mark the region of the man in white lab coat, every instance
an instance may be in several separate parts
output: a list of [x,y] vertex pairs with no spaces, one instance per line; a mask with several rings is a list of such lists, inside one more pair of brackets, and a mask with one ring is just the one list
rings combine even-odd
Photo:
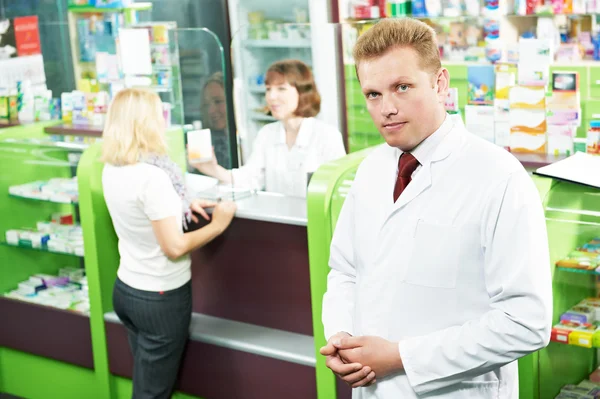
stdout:
[[450,75],[441,65],[434,31],[422,22],[407,18],[382,20],[359,38],[354,50],[358,78],[371,116],[387,144],[377,148],[363,161],[341,211],[332,242],[328,286],[323,305],[323,321],[328,344],[321,349],[329,368],[355,388],[353,398],[368,399],[452,398],[459,399],[518,398],[517,359],[548,345],[552,320],[552,300],[550,266],[545,220],[539,194],[524,168],[510,153],[467,132],[446,114],[444,106]]

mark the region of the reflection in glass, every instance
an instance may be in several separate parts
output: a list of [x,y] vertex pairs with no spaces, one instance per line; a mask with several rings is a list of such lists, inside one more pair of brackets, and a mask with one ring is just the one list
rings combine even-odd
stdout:
[[213,74],[209,77],[204,85],[202,92],[202,100],[201,111],[203,127],[211,130],[211,138],[217,163],[227,169],[231,168],[231,156],[229,138],[227,132],[227,106],[225,92],[223,73],[220,71]]

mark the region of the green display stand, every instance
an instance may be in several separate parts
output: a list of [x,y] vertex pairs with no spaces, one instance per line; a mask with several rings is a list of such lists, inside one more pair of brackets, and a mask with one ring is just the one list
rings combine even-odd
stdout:
[[[336,399],[336,378],[326,367],[324,357],[319,354],[319,348],[326,344],[321,318],[322,299],[325,292],[328,271],[329,247],[339,212],[359,165],[372,149],[368,149],[353,153],[342,159],[321,167],[313,176],[309,187],[308,204],[308,233],[315,344],[315,351],[317,355],[317,390],[319,399]],[[571,184],[554,182],[550,179],[533,177],[546,210],[552,264],[579,245],[600,233],[600,216],[589,216],[578,210],[591,210],[600,215],[600,204],[597,200],[600,191]],[[565,384],[578,383],[589,375],[595,364],[595,350],[551,343],[547,348],[519,360],[519,381],[520,397],[530,399],[545,399],[554,398]],[[561,314],[587,296],[596,294],[592,276],[556,270],[553,274],[554,306],[554,321],[557,322]]]
[[[112,289],[119,260],[117,241],[102,193],[101,184],[102,165],[99,161],[101,144],[93,144],[84,152],[77,169],[79,192],[78,205],[84,237],[85,254],[84,258],[0,245],[0,292],[4,293],[16,287],[17,283],[36,273],[56,274],[60,268],[67,266],[77,267],[84,263],[89,287],[90,317],[48,307],[0,298],[0,315],[5,322],[15,324],[27,337],[16,342],[17,349],[0,345],[0,391],[29,399],[95,399],[126,398],[131,396],[131,381],[111,376],[109,372],[103,314],[112,310]],[[2,233],[11,228],[33,227],[37,221],[47,219],[53,212],[74,212],[74,205],[11,197],[8,193],[8,186],[59,177],[71,177],[75,171],[74,163],[68,161],[69,145],[51,142],[43,130],[52,123],[7,128],[0,131],[0,195],[3,212],[0,222]],[[55,343],[64,344],[64,340],[76,342],[84,340],[90,355],[84,367],[69,362],[81,362],[76,358],[57,351],[53,352],[33,345],[30,349],[26,344],[45,341],[50,348]],[[180,128],[172,128],[166,134],[171,157],[183,168],[185,164],[183,134]],[[58,319],[76,323],[80,332],[83,318],[88,336],[82,338],[73,331],[63,332],[50,322]],[[46,323],[37,325],[25,317],[31,312],[48,319]],[[20,306],[27,314],[18,315],[7,313],[15,306]],[[177,393],[176,398],[192,398]]]
[[[101,385],[94,370],[91,355],[89,317],[47,307],[22,303],[0,297],[0,315],[4,330],[14,335],[19,331],[21,336],[0,342],[10,346],[0,346],[0,391],[26,398],[106,398],[101,393]],[[0,221],[1,241],[4,242],[4,232],[9,229],[35,227],[36,222],[49,219],[54,212],[74,212],[74,206],[9,196],[9,186],[58,177],[67,178],[72,176],[75,167],[68,160],[68,150],[50,142],[42,130],[52,122],[1,129],[0,134],[0,199],[2,214]],[[35,273],[57,274],[59,269],[66,266],[81,267],[81,259],[77,257],[2,245],[0,252],[0,294],[16,288],[17,284]],[[51,347],[65,344],[65,339],[76,351],[82,350],[90,354],[82,356],[73,355]],[[69,331],[75,334],[83,331],[83,335],[68,336]],[[87,364],[84,368],[71,362]],[[44,322],[45,317],[57,323]],[[38,320],[32,320],[31,315],[37,316]],[[15,314],[17,308],[24,311]],[[41,346],[35,343],[46,342]]]

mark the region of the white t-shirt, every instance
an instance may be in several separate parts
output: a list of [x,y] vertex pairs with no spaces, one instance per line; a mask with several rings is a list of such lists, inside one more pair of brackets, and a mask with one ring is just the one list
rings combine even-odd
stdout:
[[104,169],[102,179],[105,200],[119,241],[120,264],[117,274],[122,281],[133,288],[148,291],[166,291],[180,287],[191,279],[191,261],[188,254],[174,261],[170,260],[162,250],[154,234],[151,221],[159,220],[174,216],[182,231],[182,203],[167,174],[158,167],[143,163],[118,167],[107,164]]
[[303,120],[294,145],[291,149],[287,147],[285,130],[282,122],[277,122],[266,125],[260,130],[254,142],[252,153],[245,165],[238,169],[233,169],[232,174],[235,186],[280,193],[286,195],[306,198],[308,173],[316,171],[322,164],[342,157],[346,155],[341,133],[335,128],[315,118],[310,117]]

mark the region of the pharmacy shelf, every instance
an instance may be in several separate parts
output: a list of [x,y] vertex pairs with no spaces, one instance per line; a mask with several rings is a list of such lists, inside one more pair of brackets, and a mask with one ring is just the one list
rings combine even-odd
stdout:
[[68,9],[69,12],[81,14],[88,13],[118,13],[126,11],[146,11],[152,9],[152,3],[148,2],[141,2],[139,3],[135,3],[130,6],[126,7],[101,7],[79,6],[69,6]]
[[29,246],[9,243],[5,241],[0,241],[0,245],[5,246],[35,251],[40,252],[50,253],[53,254],[71,256],[80,258],[84,257],[73,253],[59,252],[55,251],[51,251],[46,247],[36,248]]
[[72,142],[58,141],[49,140],[31,139],[17,139],[7,138],[0,141],[0,143],[4,144],[25,145],[37,146],[52,147],[70,150],[77,151],[85,151],[89,146],[89,144]]
[[36,197],[32,197],[28,196],[9,193],[9,197],[10,197],[29,200],[33,201],[54,203],[65,204],[77,205],[79,201],[64,201],[49,199],[45,199]]
[[600,349],[600,347],[591,346],[591,347],[586,346],[582,345],[577,345],[566,342],[559,341],[555,340],[553,340],[549,343],[559,344],[557,345],[566,346],[578,348],[585,350],[591,350],[596,349],[596,350]]
[[76,365],[90,369],[94,368],[91,339],[90,316],[83,313],[55,308],[0,296],[0,319],[2,323],[0,330],[0,347],[5,347],[64,362]]
[[538,168],[566,159],[569,155],[555,155],[547,154],[525,153],[511,152],[511,154],[517,158],[525,168]]
[[299,40],[291,40],[244,40],[243,45],[248,48],[300,48],[311,49],[311,41],[303,39]]
[[59,125],[49,126],[43,129],[46,134],[60,135],[86,136],[97,137],[101,137],[103,132],[103,126],[89,125],[57,124]]
[[584,274],[599,276],[600,276],[600,273],[598,272],[594,269],[580,269],[574,268],[558,267],[557,265],[556,270],[573,273]]

